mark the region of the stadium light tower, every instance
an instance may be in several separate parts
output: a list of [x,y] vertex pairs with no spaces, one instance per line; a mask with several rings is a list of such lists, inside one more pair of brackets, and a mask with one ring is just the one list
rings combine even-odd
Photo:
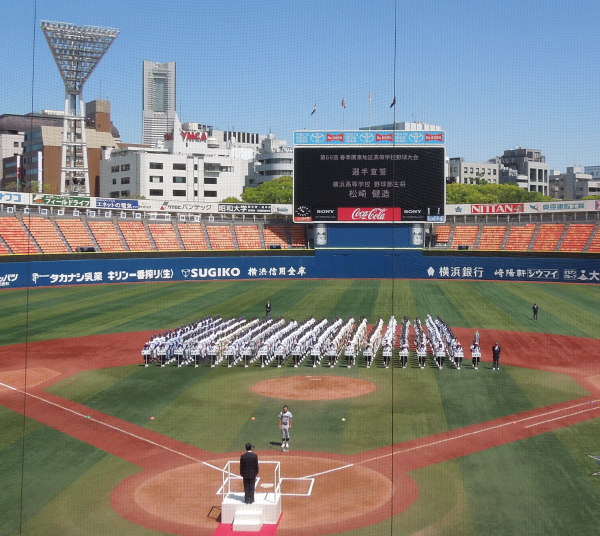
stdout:
[[[90,194],[89,175],[85,126],[85,114],[82,93],[83,86],[119,33],[116,29],[88,26],[79,27],[73,24],[47,21],[41,21],[41,27],[65,84],[65,103],[62,140],[61,165],[61,193]],[[77,103],[79,99],[79,114]]]

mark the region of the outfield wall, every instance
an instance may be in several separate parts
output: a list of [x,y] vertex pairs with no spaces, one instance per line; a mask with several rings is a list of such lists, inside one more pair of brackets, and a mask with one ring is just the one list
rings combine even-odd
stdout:
[[535,258],[527,257],[456,255],[430,255],[419,249],[370,249],[326,248],[307,252],[296,256],[254,256],[240,257],[222,256],[204,257],[102,258],[70,260],[51,260],[51,256],[37,256],[29,262],[7,262],[0,264],[0,288],[14,288],[119,283],[170,281],[234,280],[245,279],[349,278],[458,279],[600,283],[600,259],[581,258]]

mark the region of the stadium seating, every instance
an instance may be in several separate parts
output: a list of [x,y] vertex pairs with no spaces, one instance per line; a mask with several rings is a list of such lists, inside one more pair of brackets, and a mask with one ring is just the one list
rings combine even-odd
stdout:
[[563,233],[565,225],[554,223],[552,224],[541,224],[537,235],[531,248],[532,251],[555,251],[558,243]]
[[598,227],[593,237],[587,250],[587,252],[600,253],[600,234],[598,231]]
[[57,219],[56,223],[69,245],[73,251],[78,251],[78,248],[83,247],[94,247],[93,242],[88,232],[80,219]]
[[153,251],[154,248],[149,238],[145,228],[141,221],[134,221],[130,222],[119,222],[119,227],[128,246],[131,251]]
[[211,246],[213,250],[230,250],[235,249],[231,229],[228,225],[226,226],[210,225],[206,227],[208,234]]
[[257,225],[235,225],[234,229],[239,248],[241,250],[263,249],[262,246]]
[[290,227],[291,240],[291,244],[293,248],[302,248],[306,247],[305,229],[305,225],[294,225]]
[[174,251],[181,250],[173,225],[170,223],[149,223],[148,226],[149,230],[156,245],[156,249],[160,251]]
[[479,226],[464,225],[456,226],[454,234],[452,241],[452,249],[457,249],[461,246],[468,246],[468,249],[473,249],[479,230]]
[[450,239],[451,229],[451,225],[439,225],[436,230],[435,239],[436,243],[444,244],[448,243]]
[[102,252],[119,252],[126,251],[126,248],[117,232],[117,231],[112,221],[92,221],[88,220],[88,225]]
[[567,230],[566,234],[559,248],[559,251],[564,252],[582,252],[594,229],[594,224],[571,224]]
[[45,253],[67,253],[69,250],[62,240],[51,221],[42,217],[27,217],[22,220],[44,254]]
[[263,235],[266,249],[273,245],[279,245],[283,249],[288,249],[287,232],[285,226],[276,226],[265,226],[263,231]]
[[193,251],[202,250],[207,250],[208,248],[204,234],[202,224],[198,223],[179,223],[178,228],[185,250]]
[[507,242],[504,248],[505,251],[527,251],[528,249],[535,231],[536,224],[527,224],[525,225],[515,225],[511,227],[507,241]]
[[478,250],[487,251],[494,251],[501,250],[506,233],[507,227],[505,226],[484,226],[477,248]]
[[0,218],[0,235],[9,247],[13,254],[29,254],[38,253],[36,246],[30,239],[18,219],[13,216]]

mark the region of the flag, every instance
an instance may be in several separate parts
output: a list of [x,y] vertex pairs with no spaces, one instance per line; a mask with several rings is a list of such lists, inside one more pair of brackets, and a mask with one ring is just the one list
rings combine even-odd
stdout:
[[346,108],[346,104],[344,96],[342,99],[341,105],[344,109]]
[[391,102],[390,108],[395,106],[396,102],[396,97],[395,95],[392,104]]
[[316,113],[316,108],[317,110],[316,104],[316,102],[313,107],[313,109],[310,115],[312,115]]
[[369,87],[369,93],[368,98],[370,103],[372,99],[371,96],[371,91]]

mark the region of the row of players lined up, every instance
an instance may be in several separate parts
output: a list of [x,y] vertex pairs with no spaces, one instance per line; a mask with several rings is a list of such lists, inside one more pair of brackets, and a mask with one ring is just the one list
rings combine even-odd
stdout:
[[[207,316],[203,319],[153,336],[144,346],[142,353],[145,365],[156,363],[162,366],[173,363],[179,366],[206,363],[214,367],[224,362],[231,368],[241,362],[247,367],[252,363],[259,363],[263,367],[276,363],[277,367],[282,367],[291,357],[294,367],[298,367],[305,359],[310,358],[313,367],[326,363],[332,368],[339,362],[349,368],[356,364],[357,357],[362,354],[367,368],[371,367],[381,348],[384,368],[389,368],[393,355],[398,327],[395,317],[391,316],[385,331],[383,319],[379,318],[367,334],[367,318],[361,317],[357,323],[352,316],[345,321],[340,316],[331,322],[324,318],[317,321],[311,316],[299,324],[294,318],[288,323],[282,318],[261,320],[254,318],[248,321],[242,317],[225,319]],[[428,353],[433,354],[435,365],[441,369],[447,357],[459,371],[464,355],[462,347],[450,328],[439,316],[434,320],[428,314],[424,329],[419,318],[414,319],[414,343],[420,368],[424,369]],[[400,365],[406,369],[409,353],[410,320],[405,316],[402,321],[397,343]],[[476,369],[481,355],[478,342],[471,347],[473,363]]]

